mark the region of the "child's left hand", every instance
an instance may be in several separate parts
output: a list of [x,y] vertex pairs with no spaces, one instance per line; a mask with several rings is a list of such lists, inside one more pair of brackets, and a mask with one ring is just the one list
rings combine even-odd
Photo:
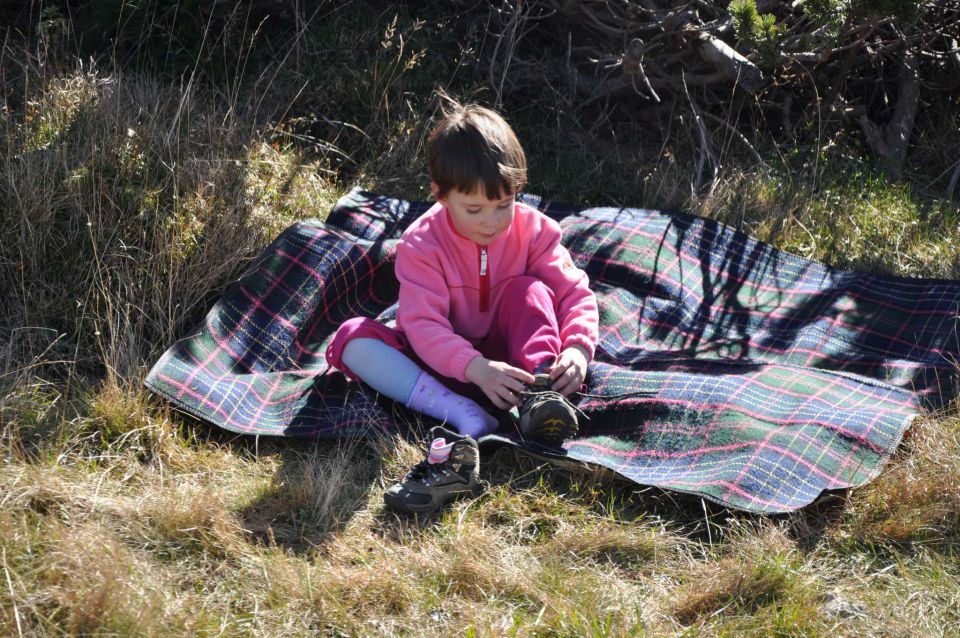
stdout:
[[579,346],[572,346],[562,351],[549,372],[550,377],[553,382],[552,389],[562,395],[567,396],[579,389],[585,378],[587,367],[587,353]]

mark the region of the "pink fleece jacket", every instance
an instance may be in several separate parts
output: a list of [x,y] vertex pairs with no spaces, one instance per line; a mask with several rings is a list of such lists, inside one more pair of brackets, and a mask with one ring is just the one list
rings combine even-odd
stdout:
[[574,265],[566,248],[561,245],[561,229],[558,223],[529,206],[517,202],[513,223],[489,246],[483,247],[458,234],[447,209],[438,202],[414,222],[403,235],[397,249],[395,269],[400,285],[397,327],[403,331],[417,355],[437,373],[466,382],[465,371],[471,360],[480,355],[475,347],[489,332],[504,284],[515,277],[529,275],[545,283],[554,293],[562,349],[574,345],[582,346],[592,360],[598,339],[598,308],[595,296],[589,288],[587,275]]

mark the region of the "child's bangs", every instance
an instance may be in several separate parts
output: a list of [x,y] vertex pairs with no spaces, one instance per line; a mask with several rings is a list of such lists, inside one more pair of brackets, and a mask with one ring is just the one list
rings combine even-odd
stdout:
[[493,111],[482,107],[470,106],[455,114],[448,116],[431,135],[428,161],[431,178],[438,186],[442,196],[452,188],[464,193],[475,193],[481,188],[488,199],[495,200],[521,191],[526,183],[526,159],[521,145],[507,123]]
[[[525,171],[497,163],[496,165],[470,167],[476,170],[468,169],[456,175],[450,175],[449,187],[466,194],[473,194],[481,191],[488,200],[498,200],[515,194],[521,190],[524,184],[523,178]],[[443,184],[437,181],[443,191]]]
[[504,162],[517,159],[512,157],[504,157],[502,153],[494,152],[485,144],[465,144],[447,156],[446,160],[437,163],[434,179],[442,189],[454,188],[464,193],[472,193],[482,189],[488,199],[495,200],[519,192],[526,183],[526,166],[512,166]]

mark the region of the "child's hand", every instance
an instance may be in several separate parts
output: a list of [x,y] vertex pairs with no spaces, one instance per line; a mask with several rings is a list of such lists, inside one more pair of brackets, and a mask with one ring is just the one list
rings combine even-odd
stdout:
[[465,372],[466,379],[480,387],[495,406],[501,409],[506,409],[519,404],[521,398],[519,393],[526,389],[525,385],[535,382],[534,376],[522,370],[503,362],[493,361],[477,356],[468,365]]
[[587,353],[579,346],[572,346],[562,351],[549,372],[551,380],[553,380],[552,389],[566,397],[579,389],[585,378],[587,367]]

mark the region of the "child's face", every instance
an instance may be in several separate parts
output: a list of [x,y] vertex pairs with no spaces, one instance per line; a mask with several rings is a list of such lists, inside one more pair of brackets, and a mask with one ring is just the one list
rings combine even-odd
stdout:
[[515,199],[513,194],[504,194],[498,199],[489,200],[482,187],[469,194],[453,189],[442,198],[438,196],[439,190],[436,184],[432,184],[434,196],[449,210],[455,227],[458,233],[480,245],[486,246],[494,242],[500,234],[510,226],[513,220]]

